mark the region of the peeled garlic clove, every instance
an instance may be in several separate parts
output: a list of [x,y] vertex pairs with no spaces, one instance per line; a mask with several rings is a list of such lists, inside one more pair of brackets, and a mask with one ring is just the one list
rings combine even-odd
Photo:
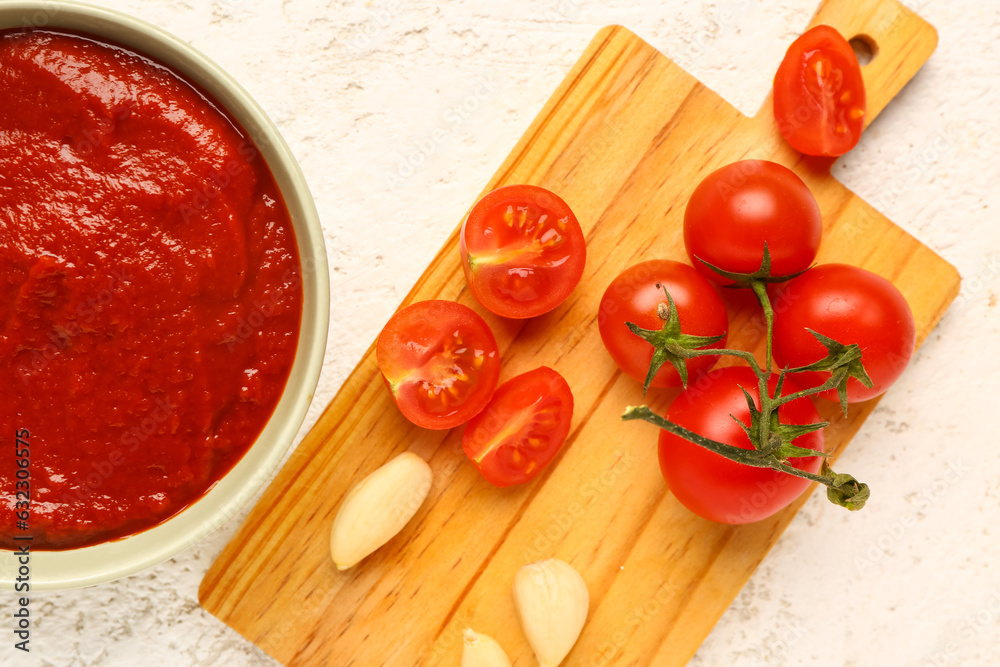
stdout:
[[555,667],[563,661],[579,637],[585,622],[589,607],[589,594],[586,584],[579,573],[566,562],[556,559],[548,559],[521,567],[515,575],[513,594],[515,605],[526,637],[542,667]]
[[345,497],[334,520],[330,540],[331,555],[338,569],[345,570],[356,564],[394,537],[416,513],[428,494],[432,483],[432,471],[423,459],[413,453],[405,452],[380,467],[355,486]]
[[511,667],[511,662],[501,646],[492,638],[486,635],[477,633],[467,628],[464,632],[464,644],[461,667]]

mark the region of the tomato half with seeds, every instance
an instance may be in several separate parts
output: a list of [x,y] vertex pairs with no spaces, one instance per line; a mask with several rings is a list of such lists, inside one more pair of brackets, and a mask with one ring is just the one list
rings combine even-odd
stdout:
[[792,147],[804,154],[818,156],[840,156],[856,145],[861,136],[866,112],[866,93],[860,65],[850,43],[835,29],[827,25],[818,25],[803,34],[791,44],[774,78],[773,110],[780,132]]
[[547,367],[541,367],[515,377],[500,385],[488,406],[467,424],[463,436],[463,450],[487,481],[498,487],[520,484],[534,479],[560,451],[569,433],[573,410],[573,395],[567,382],[557,371]]
[[709,174],[695,189],[686,206],[683,226],[685,246],[693,265],[702,275],[719,284],[729,285],[733,282],[707,267],[701,260],[727,271],[748,274],[760,269],[765,243],[771,260],[771,276],[786,276],[806,270],[816,257],[822,236],[822,222],[819,207],[808,187],[797,174],[780,164],[763,160],[744,160],[729,164]]
[[515,319],[522,319],[541,315],[554,309],[566,299],[580,281],[586,260],[585,240],[577,218],[566,203],[552,192],[535,185],[512,185],[496,189],[477,202],[463,225],[460,236],[460,250],[464,271],[471,292],[482,305],[497,315]]
[[[719,523],[740,524],[758,521],[771,516],[791,503],[803,493],[810,484],[808,480],[768,468],[757,468],[735,462],[664,430],[659,433],[659,460],[662,473],[673,495],[690,510],[702,517]],[[707,438],[744,449],[752,449],[751,440],[739,424],[751,426],[750,411],[742,389],[746,389],[759,406],[759,389],[757,377],[749,367],[739,366],[713,370],[678,396],[668,409],[667,419]],[[810,399],[804,396],[779,408],[781,423],[799,425],[819,423],[821,419]],[[823,451],[823,430],[793,438],[792,443],[800,447]],[[821,457],[798,457],[788,459],[789,465],[816,474],[822,465]],[[787,395],[799,390],[786,379],[781,393]],[[771,374],[768,391],[775,391],[777,375]]]
[[402,414],[416,425],[430,429],[446,429],[461,425],[480,412],[491,399],[499,378],[500,357],[495,339],[487,323],[472,309],[456,302],[441,300],[429,300],[412,304],[398,311],[388,322],[377,339],[376,350],[377,362],[386,384]]

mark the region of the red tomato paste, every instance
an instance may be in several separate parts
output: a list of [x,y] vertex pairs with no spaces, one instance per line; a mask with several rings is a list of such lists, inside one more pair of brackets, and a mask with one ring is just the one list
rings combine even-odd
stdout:
[[[0,32],[0,439],[0,547],[15,548],[15,536],[32,536],[31,549],[67,549],[104,542],[153,527],[194,502],[239,461],[262,430],[280,398],[296,352],[302,306],[301,269],[293,230],[279,190],[253,142],[204,93],[165,67],[134,52],[81,35],[24,30]],[[29,454],[21,464],[14,450]]]

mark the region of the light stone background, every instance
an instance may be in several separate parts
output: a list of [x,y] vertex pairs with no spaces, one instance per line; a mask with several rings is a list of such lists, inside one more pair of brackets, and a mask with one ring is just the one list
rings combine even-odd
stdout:
[[[940,44],[929,62],[833,171],[841,181],[959,268],[965,280],[958,300],[850,447],[841,466],[869,482],[877,495],[865,511],[851,515],[815,494],[700,649],[691,665],[887,666],[1000,665],[1000,454],[988,420],[997,416],[998,328],[1000,281],[1000,178],[997,110],[1000,106],[1000,4],[995,0],[905,0],[940,30]],[[101,4],[142,17],[187,40],[233,74],[269,112],[296,154],[314,193],[325,230],[332,273],[332,329],[319,390],[302,432],[312,423],[599,27],[615,22],[630,27],[749,115],[761,105],[786,46],[807,24],[817,0],[502,0],[370,0],[100,0]],[[1,594],[0,664],[77,666],[188,665],[265,666],[275,662],[197,606],[197,588],[204,573],[245,516],[245,511],[196,547],[143,574],[85,590],[32,595],[32,654],[27,658],[11,648],[10,594]]]

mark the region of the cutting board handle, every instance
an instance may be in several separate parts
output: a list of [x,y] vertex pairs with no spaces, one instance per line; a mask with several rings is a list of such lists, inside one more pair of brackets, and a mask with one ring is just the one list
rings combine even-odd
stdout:
[[[859,39],[868,45],[873,55],[869,63],[862,67],[867,97],[866,128],[885,107],[912,78],[935,50],[938,41],[937,30],[914,12],[895,0],[824,0],[812,19],[809,27],[824,23],[835,28],[848,40]],[[770,98],[757,115],[773,113]]]

